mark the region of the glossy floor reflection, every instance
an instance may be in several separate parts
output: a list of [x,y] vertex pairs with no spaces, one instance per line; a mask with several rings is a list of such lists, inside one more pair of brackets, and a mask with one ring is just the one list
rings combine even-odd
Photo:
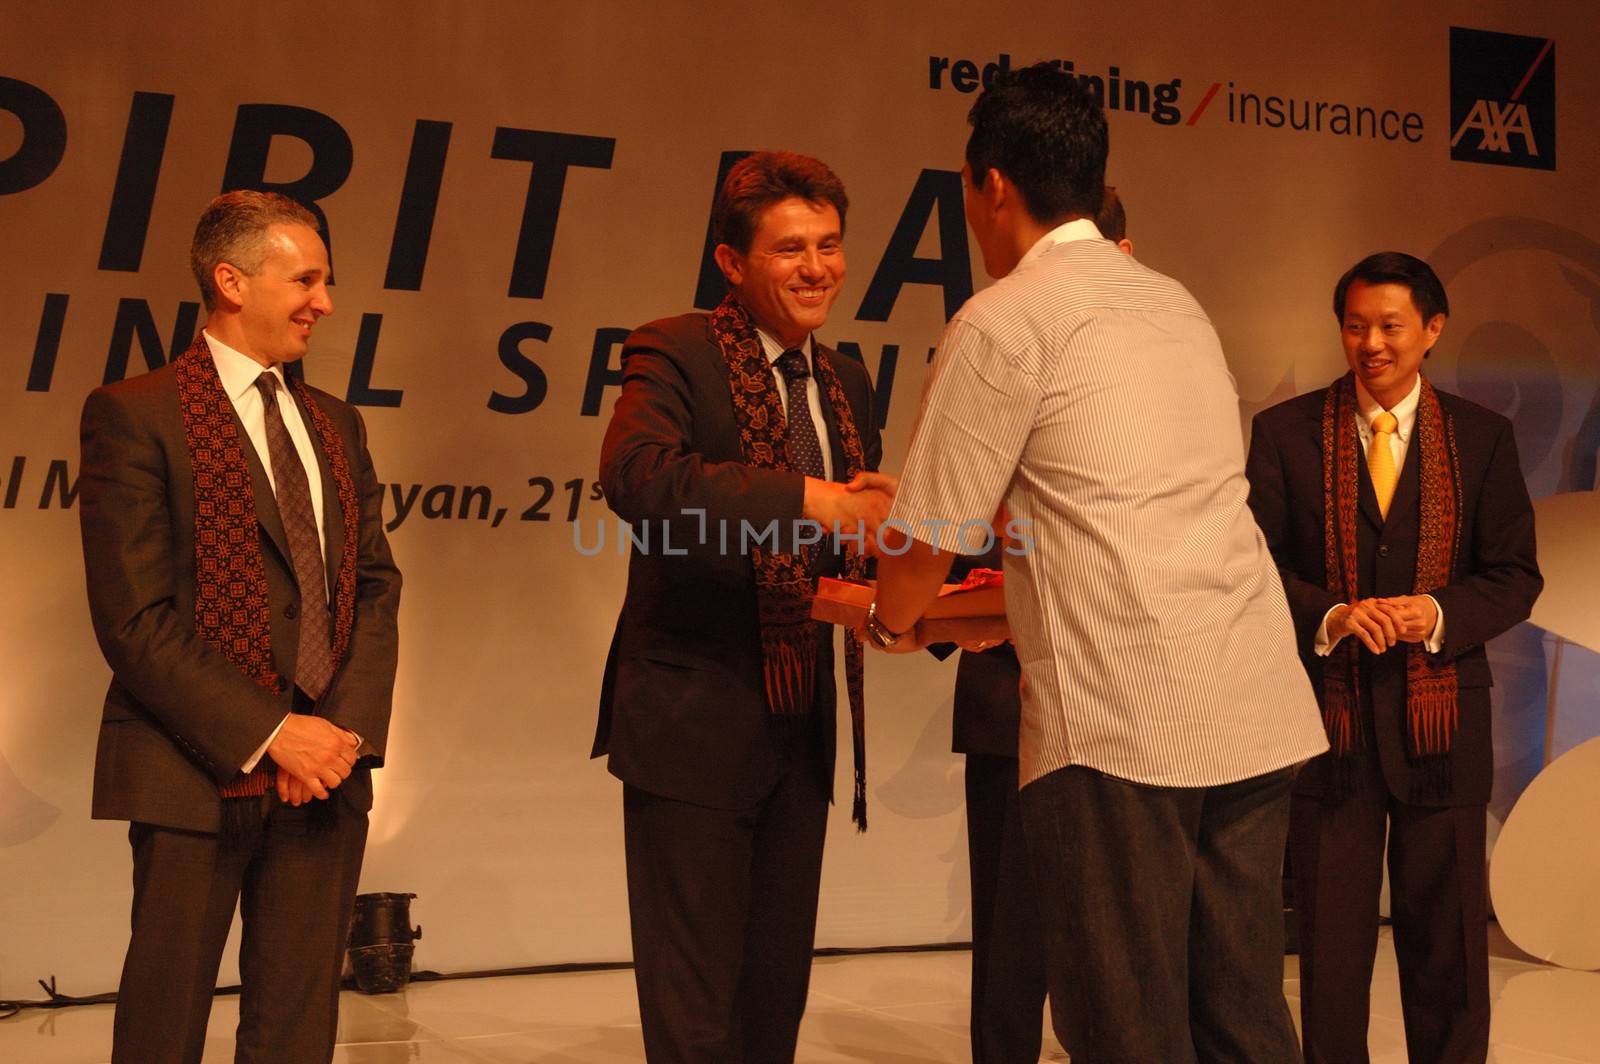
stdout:
[[[337,1060],[343,1064],[396,1064],[400,1062],[599,1064],[643,1060],[631,971],[489,978],[413,984],[404,993],[379,996],[343,994]],[[961,1062],[970,1060],[966,1031],[968,953],[940,951],[818,959],[797,1058],[799,1064]],[[1565,1064],[1600,1061],[1600,974],[1565,971],[1538,965],[1501,943],[1490,963],[1494,1004],[1490,1061],[1499,1064]],[[0,1024],[0,1060],[31,1064],[103,1064],[109,1057],[112,1006],[86,1006],[60,1010],[29,1010]],[[1375,977],[1370,1042],[1373,1064],[1405,1064],[1392,939],[1384,929]],[[213,1010],[205,1064],[231,1062],[237,998],[219,997]],[[1285,959],[1285,992],[1296,1011],[1299,982],[1295,957]],[[1047,1033],[1044,1061],[1067,1059]]]

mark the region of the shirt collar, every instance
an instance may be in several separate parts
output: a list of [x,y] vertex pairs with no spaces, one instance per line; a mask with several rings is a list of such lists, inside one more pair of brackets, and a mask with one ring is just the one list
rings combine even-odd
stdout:
[[[785,352],[791,349],[784,346],[774,337],[758,326],[756,329],[769,365],[773,365]],[[808,337],[797,348],[806,357],[809,369],[811,358],[810,350],[812,343],[812,337]]]
[[[1408,394],[1388,411],[1396,418],[1396,434],[1403,440],[1408,438],[1414,425],[1420,398],[1421,378],[1420,373]],[[1384,409],[1368,392],[1358,377],[1355,382],[1361,424],[1363,428],[1369,431],[1373,418]]]
[[230,400],[236,404],[246,394],[251,391],[262,372],[269,372],[275,375],[278,387],[285,387],[281,366],[277,365],[265,369],[258,362],[219,340],[211,333],[203,332],[224,389]]
[[1093,221],[1087,218],[1076,218],[1056,227],[1045,234],[1034,244],[1018,263],[1018,268],[1025,266],[1059,244],[1080,240],[1103,239],[1102,235]]

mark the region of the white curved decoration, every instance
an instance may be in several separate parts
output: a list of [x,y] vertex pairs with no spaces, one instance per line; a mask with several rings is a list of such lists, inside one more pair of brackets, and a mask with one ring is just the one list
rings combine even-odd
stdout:
[[1592,608],[1600,594],[1600,556],[1594,549],[1596,529],[1600,529],[1600,492],[1586,491],[1548,496],[1534,501],[1539,563],[1546,584],[1531,613],[1530,622],[1557,636],[1548,687],[1543,761],[1547,766],[1551,760],[1555,732],[1557,700],[1564,643],[1574,642],[1600,653],[1600,612]]
[[1600,812],[1600,740],[1598,736],[1567,752],[1543,770],[1525,790],[1501,829],[1490,863],[1489,883],[1493,906],[1502,929],[1517,946],[1540,959],[1572,969],[1600,970],[1600,833],[1595,830],[1595,815]]
[[1584,491],[1548,496],[1534,501],[1539,566],[1546,582],[1529,618],[1532,623],[1567,640],[1600,653],[1600,610],[1595,609],[1600,593],[1600,551],[1595,550],[1600,531],[1600,492]]

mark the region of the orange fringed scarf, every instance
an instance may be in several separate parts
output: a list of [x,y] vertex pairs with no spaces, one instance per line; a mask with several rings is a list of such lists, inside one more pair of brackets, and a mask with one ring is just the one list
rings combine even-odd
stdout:
[[[782,718],[810,712],[814,701],[817,663],[815,623],[810,616],[814,587],[809,568],[816,546],[803,545],[796,554],[773,551],[756,544],[750,552],[755,575],[768,707],[773,716]],[[786,420],[768,359],[748,313],[730,294],[711,315],[711,329],[725,361],[744,459],[751,467],[790,470],[785,434]],[[847,683],[852,725],[855,782],[852,817],[859,830],[866,831],[863,649],[849,632],[845,639]],[[824,399],[832,409],[845,456],[847,479],[865,470],[863,446],[839,377],[820,349],[814,359],[814,373]],[[846,575],[853,580],[865,580],[868,560],[858,553],[848,560]]]
[[[1420,463],[1420,522],[1413,594],[1425,594],[1449,583],[1460,548],[1461,481],[1453,422],[1445,416],[1429,381],[1422,379],[1413,454]],[[1357,521],[1360,452],[1356,427],[1357,407],[1354,375],[1348,373],[1328,389],[1323,406],[1322,431],[1324,490],[1325,564],[1329,589],[1351,604],[1358,600]],[[1421,643],[1405,643],[1407,685],[1406,714],[1408,758],[1423,769],[1423,790],[1440,793],[1449,787],[1449,755],[1458,724],[1457,677],[1453,662],[1435,665]],[[1323,670],[1323,716],[1335,764],[1349,765],[1348,758],[1371,742],[1362,732],[1358,641],[1347,637],[1332,650]],[[1335,771],[1335,777],[1348,780],[1348,772]]]

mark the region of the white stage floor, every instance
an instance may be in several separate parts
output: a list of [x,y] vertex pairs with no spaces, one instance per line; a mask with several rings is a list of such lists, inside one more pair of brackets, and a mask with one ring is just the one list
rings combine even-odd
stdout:
[[[597,1064],[643,1060],[631,971],[483,978],[412,984],[405,992],[384,996],[342,995],[337,1063],[425,1062]],[[846,1061],[897,1064],[970,1061],[967,1039],[968,952],[954,951],[818,958],[796,1060],[802,1064]],[[1495,1064],[1565,1064],[1600,1061],[1600,974],[1558,970],[1520,959],[1502,942],[1490,964],[1494,1006],[1490,1059]],[[0,1060],[29,1064],[102,1064],[109,1059],[112,1005],[26,1011],[0,1023]],[[1391,936],[1384,928],[1375,978],[1370,1040],[1373,1064],[1404,1064],[1406,1059]],[[204,1060],[209,1064],[231,1062],[237,997],[217,998]],[[1285,990],[1293,1012],[1299,1008],[1297,959],[1285,958]],[[1047,1032],[1043,1060],[1067,1059]]]

